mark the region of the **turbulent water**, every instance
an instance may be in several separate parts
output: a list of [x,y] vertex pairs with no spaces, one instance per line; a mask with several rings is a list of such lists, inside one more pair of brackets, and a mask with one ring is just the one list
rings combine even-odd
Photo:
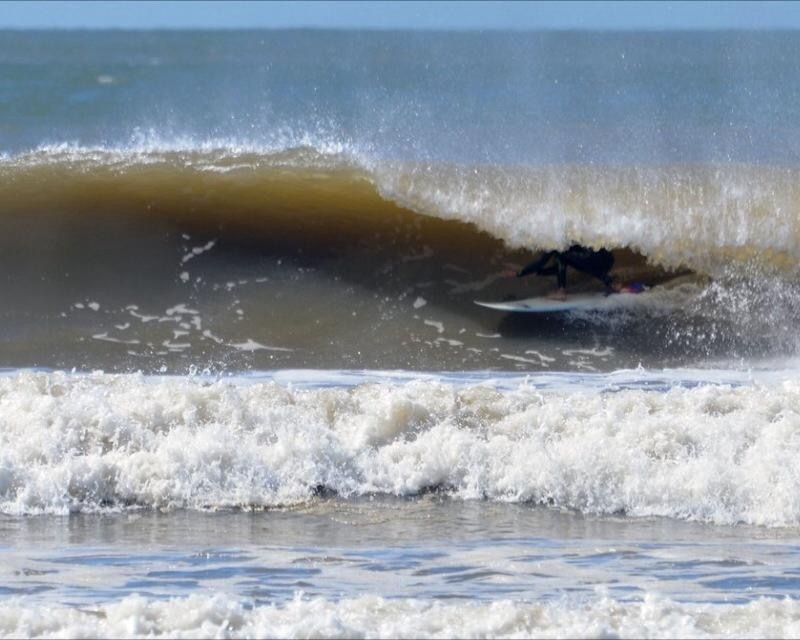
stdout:
[[[247,32],[0,32],[0,554],[0,635],[369,636],[795,636],[800,628],[798,561],[800,514],[798,342],[800,230],[799,35],[792,33],[468,33],[255,31]],[[614,250],[616,277],[653,286],[602,311],[540,315],[499,313],[473,303],[544,294],[555,284],[546,278],[504,279],[502,268],[575,243]],[[599,284],[570,271],[570,292],[599,291]]]

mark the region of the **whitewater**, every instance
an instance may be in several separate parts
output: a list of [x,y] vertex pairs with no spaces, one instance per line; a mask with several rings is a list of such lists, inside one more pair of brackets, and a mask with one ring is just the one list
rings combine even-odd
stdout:
[[557,392],[523,380],[505,393],[486,383],[461,386],[428,380],[403,383],[362,383],[345,390],[339,385],[307,390],[270,382],[193,381],[128,376],[45,374],[26,373],[2,378],[0,396],[3,415],[1,509],[8,514],[97,512],[133,509],[264,509],[302,504],[323,493],[343,497],[445,495],[452,499],[531,503],[591,514],[670,517],[724,524],[742,523],[786,527],[800,524],[799,477],[791,471],[800,432],[800,388],[790,379],[775,385],[676,384],[661,392],[615,384],[614,377],[603,379],[607,389],[587,390],[576,381]]
[[[491,33],[297,31],[261,32],[0,32],[0,578],[0,637],[753,637],[798,635],[800,591],[800,390],[798,356],[800,221],[797,34],[790,32],[714,33]],[[473,303],[543,295],[553,287],[546,278],[503,279],[501,270],[575,243],[614,251],[616,277],[653,287],[608,310],[532,316],[499,313]],[[599,284],[570,271],[569,292],[599,292]]]

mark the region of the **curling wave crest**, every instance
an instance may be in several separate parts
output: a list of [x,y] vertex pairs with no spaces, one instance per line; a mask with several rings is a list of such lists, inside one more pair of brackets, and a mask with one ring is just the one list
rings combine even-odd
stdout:
[[504,389],[486,384],[464,386],[428,378],[404,383],[365,383],[353,387],[295,388],[274,382],[212,381],[199,379],[23,372],[0,378],[0,510],[7,514],[61,513],[141,508],[174,509],[268,508],[302,503],[328,491],[346,497],[374,494],[413,496],[435,489],[456,498],[519,501],[594,514],[620,514],[774,526],[800,525],[800,474],[795,463],[800,453],[800,384],[795,380],[741,385],[711,384],[654,391],[631,388],[606,391],[589,388],[543,389],[527,385]]
[[284,132],[262,146],[240,140],[161,140],[153,134],[123,147],[85,147],[69,144],[51,145],[0,159],[1,196],[21,210],[60,207],[66,201],[79,210],[102,206],[122,210],[138,207],[142,213],[174,216],[193,210],[199,218],[205,209],[217,222],[243,215],[269,218],[277,210],[308,216],[322,209],[330,215],[353,211],[358,216],[382,217],[398,210],[471,225],[514,248],[558,248],[577,242],[597,247],[626,248],[641,253],[652,263],[669,269],[686,268],[719,278],[730,273],[730,266],[796,275],[800,234],[798,171],[794,168],[738,164],[700,165],[468,165],[386,160],[350,141]]

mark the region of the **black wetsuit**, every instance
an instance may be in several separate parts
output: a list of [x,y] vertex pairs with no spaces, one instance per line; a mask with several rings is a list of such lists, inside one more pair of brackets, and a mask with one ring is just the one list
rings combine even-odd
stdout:
[[[565,251],[551,251],[544,254],[539,258],[526,266],[517,273],[517,277],[523,277],[531,274],[542,275],[556,275],[559,288],[566,289],[566,272],[567,266],[591,275],[601,281],[609,290],[613,279],[608,275],[614,263],[613,254],[605,248],[597,251],[575,244]],[[547,266],[553,260],[554,264]]]

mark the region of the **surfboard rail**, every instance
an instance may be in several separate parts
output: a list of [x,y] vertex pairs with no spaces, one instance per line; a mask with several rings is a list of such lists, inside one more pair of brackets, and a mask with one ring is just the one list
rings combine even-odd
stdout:
[[540,296],[517,300],[499,301],[484,301],[474,300],[475,304],[495,310],[510,312],[539,313],[549,313],[579,310],[597,310],[612,309],[619,306],[633,296],[639,296],[643,294],[616,293],[609,295],[602,293],[569,294],[566,300],[559,300]]

